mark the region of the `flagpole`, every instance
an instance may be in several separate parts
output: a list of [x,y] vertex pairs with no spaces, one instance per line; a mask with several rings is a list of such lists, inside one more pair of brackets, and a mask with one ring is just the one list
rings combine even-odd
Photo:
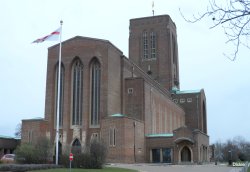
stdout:
[[56,121],[56,165],[58,165],[58,161],[59,157],[58,158],[59,150],[59,119],[60,111],[59,113],[60,109],[60,102],[61,86],[61,81],[60,83],[61,79],[61,47],[62,47],[61,43],[62,31],[62,26],[63,22],[61,19],[60,23],[61,27],[60,38],[59,55],[58,70],[57,91],[57,111],[56,118],[57,116]]

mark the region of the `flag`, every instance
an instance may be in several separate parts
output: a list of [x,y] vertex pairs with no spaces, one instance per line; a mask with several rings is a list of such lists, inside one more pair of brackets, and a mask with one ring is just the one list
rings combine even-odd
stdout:
[[53,41],[58,40],[61,32],[61,27],[59,28],[50,34],[41,38],[37,39],[31,43],[41,43],[45,41]]
[[154,8],[154,1],[152,1],[152,8]]

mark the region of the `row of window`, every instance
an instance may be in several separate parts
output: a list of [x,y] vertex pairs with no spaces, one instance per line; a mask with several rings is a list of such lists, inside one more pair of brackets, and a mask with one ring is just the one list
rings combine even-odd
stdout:
[[142,41],[143,39],[143,58],[146,59],[155,59],[156,57],[156,33],[154,32],[150,32],[149,39],[148,36],[148,32],[146,31],[144,31],[142,37],[143,37]]
[[[192,98],[186,98],[188,99],[182,98],[180,98],[179,101],[179,103],[185,103],[186,102],[191,103],[192,102]],[[178,103],[178,99],[174,99],[172,100],[176,103]]]
[[[115,127],[111,127],[109,130],[109,146],[111,147],[115,147],[116,145],[116,129]],[[99,139],[99,134],[97,133],[92,133],[91,138],[90,140],[93,141],[95,140],[99,141],[100,137]],[[76,146],[81,147],[81,143],[80,143],[79,139],[75,139],[72,144],[72,146]]]
[[[79,58],[76,58],[72,66],[72,89],[71,94],[72,100],[71,120],[71,124],[74,125],[82,125],[83,107],[83,89],[84,91],[83,84],[84,80],[83,79],[83,74],[84,68],[83,64]],[[91,98],[90,96],[91,103],[90,124],[92,126],[98,126],[99,124],[100,112],[100,89],[101,71],[101,67],[99,61],[95,58],[94,58],[91,63],[91,70],[90,74],[91,82]],[[59,113],[59,126],[63,126],[63,108],[64,88],[64,80],[65,70],[62,64],[61,66],[60,88],[60,90]],[[58,68],[59,66],[57,64],[56,77],[56,88],[58,88]],[[56,101],[57,103],[58,96],[58,89],[56,92]],[[56,105],[56,109],[55,118],[57,114],[57,104]]]

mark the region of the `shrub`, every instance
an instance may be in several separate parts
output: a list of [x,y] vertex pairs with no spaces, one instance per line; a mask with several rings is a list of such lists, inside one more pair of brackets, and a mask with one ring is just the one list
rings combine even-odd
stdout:
[[[84,151],[80,151],[82,150],[80,148],[76,149],[77,148],[72,149],[72,152],[74,156],[74,158],[71,165],[72,168],[79,168],[94,169],[98,169],[102,168],[104,163],[105,163],[106,157],[106,147],[104,143],[99,141],[92,141],[89,146],[86,147]],[[62,155],[61,158],[60,164],[64,165],[65,167],[69,167],[69,153],[66,155]]]
[[91,166],[93,168],[102,168],[103,164],[105,163],[106,157],[106,149],[107,151],[105,144],[102,142],[101,142],[94,140],[95,141],[91,142],[90,146],[90,150]]
[[15,152],[16,156],[16,161],[19,163],[23,163],[30,164],[32,163],[37,164],[41,164],[48,163],[48,157],[50,157],[50,144],[47,138],[43,138],[43,137],[38,140],[37,144],[24,143],[19,146]]
[[36,159],[36,154],[34,146],[30,144],[26,143],[25,143],[20,146],[19,146],[15,152],[16,156],[16,161],[19,163],[26,163],[28,164],[35,163],[37,158]]
[[35,145],[35,154],[36,152],[38,156],[37,160],[40,162],[38,163],[48,163],[49,158],[47,157],[52,157],[51,152],[50,154],[51,145],[49,141],[46,137],[41,137],[41,139],[40,137]]

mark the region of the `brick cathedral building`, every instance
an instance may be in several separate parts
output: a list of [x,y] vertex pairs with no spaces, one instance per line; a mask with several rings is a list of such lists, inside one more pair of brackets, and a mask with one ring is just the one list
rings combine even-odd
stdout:
[[[66,152],[70,147],[79,146],[83,147],[93,139],[103,139],[108,148],[107,162],[124,162],[128,163],[143,162],[186,163],[199,163],[208,161],[209,136],[207,134],[206,100],[204,90],[180,91],[179,64],[176,27],[169,15],[130,19],[129,48],[129,57],[125,57],[119,49],[107,40],[77,36],[63,42],[62,46],[61,99],[59,107],[59,116],[60,136],[59,143],[61,152]],[[59,43],[48,49],[47,75],[45,109],[45,117],[41,119],[22,120],[22,142],[35,142],[40,136],[47,136],[55,146],[56,138],[56,110]]]

